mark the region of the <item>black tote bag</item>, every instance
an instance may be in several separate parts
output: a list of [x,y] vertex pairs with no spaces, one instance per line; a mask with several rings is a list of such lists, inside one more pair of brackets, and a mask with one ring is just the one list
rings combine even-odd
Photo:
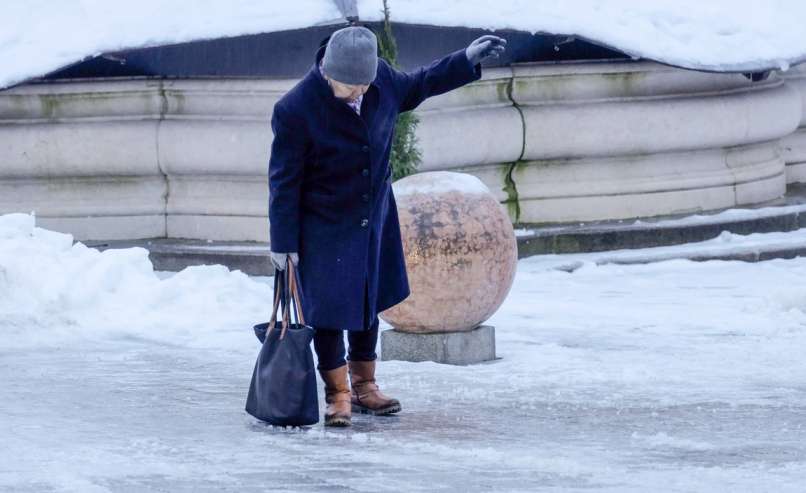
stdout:
[[[297,285],[296,269],[288,258],[285,272],[275,271],[275,290],[272,314],[269,322],[254,326],[255,333],[263,343],[256,362],[249,390],[245,410],[253,416],[276,426],[304,426],[316,424],[319,420],[319,414],[316,381],[316,371],[310,345],[315,331],[304,323]],[[281,297],[283,301],[282,321],[276,319]],[[289,311],[294,311],[296,323],[291,323]],[[294,309],[288,310],[292,304]]]

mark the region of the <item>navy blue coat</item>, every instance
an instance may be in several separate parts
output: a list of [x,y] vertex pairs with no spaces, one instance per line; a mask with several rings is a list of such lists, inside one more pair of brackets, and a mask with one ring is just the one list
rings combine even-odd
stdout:
[[299,269],[303,312],[307,323],[315,328],[364,330],[378,313],[402,301],[410,294],[396,205],[391,186],[390,152],[395,122],[399,113],[412,110],[427,98],[460,87],[481,77],[481,64],[471,65],[463,48],[412,72],[397,71],[379,57],[376,77],[364,95],[359,116],[343,101],[335,97],[317,67],[326,47],[321,46],[308,73],[274,105],[271,121],[273,139],[269,164],[269,213],[271,249],[275,252],[299,252]]

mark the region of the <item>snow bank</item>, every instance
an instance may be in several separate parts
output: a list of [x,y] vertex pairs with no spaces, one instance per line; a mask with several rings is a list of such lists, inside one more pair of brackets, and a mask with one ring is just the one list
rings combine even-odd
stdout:
[[101,251],[73,242],[73,236],[36,227],[34,217],[26,214],[0,215],[0,322],[4,346],[27,345],[34,343],[59,343],[77,340],[103,338],[152,340],[163,343],[205,347],[228,347],[248,345],[251,350],[256,342],[250,326],[268,319],[271,295],[269,286],[253,280],[239,271],[230,271],[221,265],[190,267],[162,281],[154,271],[146,250],[139,247]]
[[[648,58],[683,67],[725,70],[745,70],[776,67],[786,69],[791,64],[806,58],[806,3],[801,0],[773,0],[762,2],[747,0],[577,0],[572,2],[523,0],[508,0],[491,3],[485,0],[456,0],[437,2],[426,0],[391,0],[390,5],[393,19],[406,22],[451,26],[470,26],[497,29],[506,28],[534,32],[573,34],[609,45],[634,56]],[[359,11],[363,19],[380,19],[381,0],[359,0]]]
[[266,1],[262,0],[141,0],[134,2],[127,0],[5,0],[0,18],[0,87],[47,73],[90,56],[126,48],[160,45],[202,39],[294,29],[341,17],[334,3],[329,0]]
[[[685,67],[726,70],[745,70],[777,67],[784,68],[806,58],[806,3],[796,0],[774,0],[763,2],[744,0],[654,0],[650,2],[635,0],[578,0],[574,2],[537,2],[533,0],[501,0],[492,4],[483,0],[390,0],[390,7],[394,21],[449,26],[464,26],[577,35],[609,45],[631,54]],[[0,20],[0,87],[47,73],[88,56],[121,49],[306,27],[335,20],[341,16],[333,1],[327,0],[303,0],[275,2],[263,0],[176,0],[169,2],[149,0],[6,0]],[[381,20],[381,0],[358,0],[362,20]]]

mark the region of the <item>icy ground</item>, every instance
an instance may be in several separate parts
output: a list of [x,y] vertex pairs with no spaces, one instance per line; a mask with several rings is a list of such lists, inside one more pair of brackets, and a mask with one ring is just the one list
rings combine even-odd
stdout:
[[397,417],[355,417],[353,429],[326,431],[320,424],[302,432],[268,428],[242,412],[257,345],[249,324],[266,319],[270,292],[266,279],[255,279],[218,267],[193,268],[174,275],[153,273],[142,249],[100,252],[69,244],[69,237],[35,228],[29,215],[0,215],[0,491],[149,492],[250,491],[682,491],[803,492],[806,485],[806,258],[758,263],[669,261],[645,265],[585,265],[571,273],[551,269],[540,256],[522,260],[510,296],[489,323],[496,325],[499,361],[466,368],[425,363],[381,362],[379,375],[383,388],[403,401],[404,411]]

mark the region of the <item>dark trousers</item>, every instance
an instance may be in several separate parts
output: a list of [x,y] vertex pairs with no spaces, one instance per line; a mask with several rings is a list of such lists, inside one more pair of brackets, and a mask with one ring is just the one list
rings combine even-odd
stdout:
[[[317,369],[325,371],[341,367],[346,364],[344,340],[344,330],[338,329],[315,328],[313,341],[318,360]],[[368,325],[368,317],[365,310],[364,319],[364,330],[359,331],[349,330],[347,335],[349,346],[347,359],[351,361],[374,361],[378,357],[375,351],[378,338],[379,319],[377,315]],[[367,297],[366,284],[364,298],[365,306],[368,301]]]
[[[335,369],[346,364],[344,338],[344,330],[334,329],[315,329],[313,341],[315,350],[319,361],[317,368],[324,371]],[[375,351],[378,338],[378,329],[379,321],[376,317],[367,330],[357,331],[348,331],[349,351],[346,358],[351,361],[373,361],[378,357]]]

